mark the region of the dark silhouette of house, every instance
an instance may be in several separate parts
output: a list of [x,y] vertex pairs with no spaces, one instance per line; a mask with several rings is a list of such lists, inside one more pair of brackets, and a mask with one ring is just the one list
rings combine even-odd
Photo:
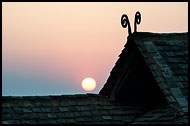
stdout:
[[100,94],[86,94],[70,95],[48,96],[2,96],[2,124],[65,124],[69,123],[84,124],[188,124],[188,42],[188,33],[160,33],[134,32],[128,36],[126,45],[119,56],[119,58],[111,72],[109,77],[106,83],[99,93]]

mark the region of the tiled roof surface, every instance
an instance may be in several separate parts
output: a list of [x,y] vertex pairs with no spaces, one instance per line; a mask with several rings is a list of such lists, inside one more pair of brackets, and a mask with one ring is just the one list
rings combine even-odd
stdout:
[[2,123],[5,124],[63,124],[72,123],[83,124],[87,123],[92,124],[119,124],[130,123],[134,121],[135,117],[140,115],[141,113],[139,109],[135,107],[124,104],[120,104],[112,103],[108,101],[104,98],[99,95],[95,94],[86,94],[82,95],[73,95],[51,96],[25,96],[21,97],[15,96],[2,96]]
[[150,70],[152,75],[167,101],[170,106],[177,116],[181,116],[177,123],[180,123],[180,119],[181,117],[182,122],[187,123],[188,103],[188,63],[188,33],[155,33],[141,32],[136,32],[127,37],[127,41],[114,67],[110,73],[110,76],[107,81],[103,88],[101,89],[100,94],[108,97],[112,96],[113,92],[118,88],[116,87],[121,87],[123,80],[122,76],[128,72],[125,71],[131,69],[127,68],[135,53],[140,52],[139,54],[142,56],[146,64]]
[[188,110],[188,104],[187,100],[188,94],[188,33],[167,33],[163,34],[153,33],[136,33],[131,36],[133,39],[134,37],[134,41],[140,51],[151,71],[158,84],[172,108],[181,115],[187,114]]
[[[180,88],[182,92],[182,93],[185,97],[187,100],[188,92],[188,63],[187,65],[188,57],[188,40],[185,41],[183,37],[183,40],[164,41],[160,42],[155,41],[153,42],[156,46],[156,47],[170,69],[174,77],[175,77],[173,81],[177,81],[177,85],[172,84],[168,86],[175,88]],[[186,38],[187,40],[187,37]]]

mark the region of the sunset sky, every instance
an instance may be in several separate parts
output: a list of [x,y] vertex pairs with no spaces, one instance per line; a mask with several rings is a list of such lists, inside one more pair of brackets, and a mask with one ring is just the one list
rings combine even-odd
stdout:
[[[176,32],[188,32],[188,2],[178,2],[162,2],[157,3],[155,2],[147,3],[149,2],[118,2],[111,3],[87,2],[75,3],[63,2],[47,3],[23,2],[3,2],[2,5],[2,95],[52,95],[90,93],[98,93],[106,82],[114,65],[126,42],[128,33],[127,29],[122,28],[121,23],[121,17],[124,13],[128,15],[131,24],[132,32],[134,31],[134,18],[136,11],[141,11],[141,23],[138,27],[138,32],[153,32],[157,33]],[[88,92],[83,90],[81,86],[81,81],[87,77],[91,77],[95,79],[97,85],[95,90]]]

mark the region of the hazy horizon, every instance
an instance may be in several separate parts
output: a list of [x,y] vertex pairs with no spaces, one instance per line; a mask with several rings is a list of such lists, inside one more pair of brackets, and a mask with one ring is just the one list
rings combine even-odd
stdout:
[[[22,96],[35,95],[51,95],[74,94],[98,93],[106,82],[117,60],[119,55],[124,47],[128,34],[128,30],[123,28],[122,27],[120,22],[122,14],[127,14],[129,18],[132,30],[133,33],[134,29],[134,18],[136,11],[140,11],[141,15],[141,24],[137,26],[137,31],[142,32],[167,33],[171,33],[188,32],[188,2],[105,2],[42,2],[3,2],[2,5],[2,95]],[[93,77],[96,81],[97,85],[95,90],[90,92],[84,91],[81,86],[81,80],[87,77]]]

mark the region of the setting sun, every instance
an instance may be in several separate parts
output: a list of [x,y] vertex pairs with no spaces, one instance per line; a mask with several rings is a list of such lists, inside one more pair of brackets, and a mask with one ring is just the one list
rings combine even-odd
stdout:
[[87,91],[91,91],[95,89],[96,87],[96,81],[92,78],[87,78],[83,79],[83,80],[81,84],[83,89]]

